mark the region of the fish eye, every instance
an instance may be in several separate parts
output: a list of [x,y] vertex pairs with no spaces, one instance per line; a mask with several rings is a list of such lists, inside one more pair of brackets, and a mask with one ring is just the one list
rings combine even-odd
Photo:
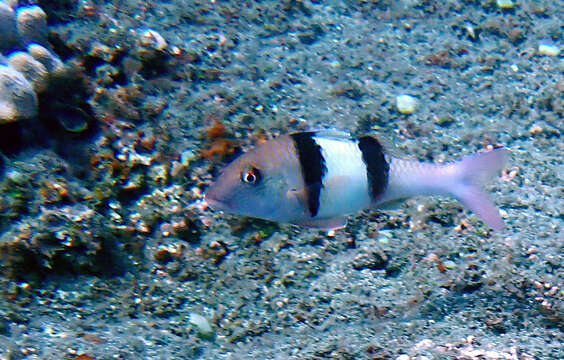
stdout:
[[252,168],[242,172],[241,176],[241,180],[246,183],[254,185],[258,183],[261,179],[261,175],[259,170],[255,168]]

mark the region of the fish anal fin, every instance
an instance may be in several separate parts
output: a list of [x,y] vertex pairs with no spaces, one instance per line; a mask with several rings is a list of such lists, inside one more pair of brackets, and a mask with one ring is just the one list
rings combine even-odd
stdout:
[[345,227],[347,223],[347,219],[343,215],[343,217],[326,218],[320,219],[310,219],[299,223],[298,225],[326,230],[335,230],[340,229]]

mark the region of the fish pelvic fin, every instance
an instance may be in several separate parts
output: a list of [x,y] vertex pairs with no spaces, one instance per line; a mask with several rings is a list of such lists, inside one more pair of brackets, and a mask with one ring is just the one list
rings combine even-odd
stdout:
[[486,181],[499,174],[505,166],[508,160],[510,153],[508,149],[502,148],[498,148],[486,152],[474,154],[463,159],[453,165],[456,169],[458,180],[450,191],[463,204],[473,212],[492,229],[499,231],[504,228],[504,222],[501,217],[497,208],[481,188]]

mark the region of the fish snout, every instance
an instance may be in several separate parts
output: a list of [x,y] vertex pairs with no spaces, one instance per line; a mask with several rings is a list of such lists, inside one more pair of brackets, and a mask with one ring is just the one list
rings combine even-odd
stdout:
[[212,185],[209,189],[208,188],[204,194],[204,200],[209,206],[215,210],[227,210],[230,208],[228,204],[225,200],[226,199],[222,199],[216,186]]

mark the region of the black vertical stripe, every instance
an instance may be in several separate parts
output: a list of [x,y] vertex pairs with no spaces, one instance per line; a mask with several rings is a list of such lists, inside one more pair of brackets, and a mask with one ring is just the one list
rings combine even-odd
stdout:
[[389,165],[386,160],[383,147],[378,141],[377,139],[371,136],[363,136],[358,139],[358,146],[362,153],[362,157],[367,169],[367,173],[369,192],[372,200],[375,201],[385,190],[388,184]]
[[325,160],[322,154],[322,149],[316,142],[314,138],[316,132],[302,132],[289,135],[294,142],[301,168],[302,174],[306,188],[306,192],[308,209],[312,217],[316,216],[319,210],[321,189],[323,186],[323,178],[327,171]]

